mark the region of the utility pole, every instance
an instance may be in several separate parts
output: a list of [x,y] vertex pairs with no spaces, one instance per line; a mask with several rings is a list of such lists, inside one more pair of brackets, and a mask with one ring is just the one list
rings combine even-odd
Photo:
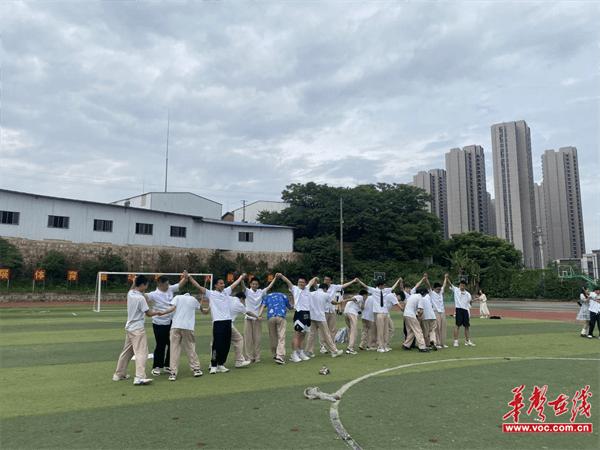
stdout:
[[165,170],[165,181],[164,190],[165,194],[167,192],[168,182],[168,169],[169,147],[169,143],[170,121],[170,111],[168,111],[167,133],[166,146]]
[[246,222],[246,200],[242,200],[243,204],[243,215],[242,222]]
[[340,284],[344,284],[344,262],[343,239],[343,226],[344,222],[343,217],[343,200],[340,196]]

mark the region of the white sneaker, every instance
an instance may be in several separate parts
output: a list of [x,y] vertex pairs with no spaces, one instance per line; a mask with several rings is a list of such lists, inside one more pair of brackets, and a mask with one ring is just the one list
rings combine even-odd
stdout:
[[199,377],[203,375],[203,374],[202,370],[198,369],[193,371],[193,376],[195,377]]
[[377,351],[379,353],[383,353],[387,351],[383,348],[378,348]]
[[350,348],[346,350],[346,353],[352,355],[356,355],[357,353],[356,351]]
[[244,361],[236,361],[235,363],[235,367],[238,368],[243,368],[248,366],[252,363],[251,362],[247,360],[242,360]]
[[160,368],[153,368],[151,372],[152,374],[152,375],[156,376],[160,376],[161,372]]
[[459,347],[459,343],[458,340],[454,340],[453,345],[453,347]]
[[129,376],[128,374],[123,377],[117,376],[119,375],[114,374],[112,378],[112,381],[118,381],[125,380],[130,378],[130,374]]
[[291,356],[290,357],[290,361],[296,363],[300,362],[303,360],[299,357],[298,352],[293,352]]
[[222,365],[218,365],[216,369],[217,373],[225,373],[229,372],[229,369]]
[[171,373],[168,378],[169,381],[176,381],[176,377],[177,378],[175,374]]
[[324,345],[321,345],[320,352],[321,354],[325,354],[329,353],[327,349]]
[[387,347],[383,350],[385,350],[385,352],[389,352],[393,350],[392,349],[391,347]]
[[154,380],[146,378],[141,378],[135,377],[133,383],[135,385],[147,385],[149,384]]
[[333,357],[331,358],[335,358],[344,354],[343,350],[338,350],[330,355]]
[[470,346],[474,347],[477,345],[475,344],[471,341],[469,340],[470,341],[466,341],[465,344],[466,346]]
[[436,348],[440,349],[444,348],[440,345],[436,345]]
[[298,352],[298,356],[299,356],[301,360],[306,361],[310,360],[310,357],[303,351],[305,350],[301,350]]
[[443,345],[443,348],[448,348],[448,345]]
[[314,358],[316,355],[312,352],[304,352],[305,355],[310,358]]
[[217,368],[213,366],[211,366],[209,370],[209,374],[216,374],[217,372]]

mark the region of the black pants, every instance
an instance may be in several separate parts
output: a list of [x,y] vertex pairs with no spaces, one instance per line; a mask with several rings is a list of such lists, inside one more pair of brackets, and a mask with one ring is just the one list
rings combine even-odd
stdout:
[[596,325],[599,325],[598,326],[600,332],[600,313],[590,312],[589,328],[588,335],[593,336],[593,333]]
[[231,333],[232,324],[232,320],[213,321],[213,338],[211,360],[211,367],[215,367],[219,365],[224,365],[227,359],[231,344],[232,331]]
[[161,325],[153,324],[153,328],[156,344],[154,351],[153,368],[158,368],[169,367],[170,357],[170,334],[171,324],[167,325]]

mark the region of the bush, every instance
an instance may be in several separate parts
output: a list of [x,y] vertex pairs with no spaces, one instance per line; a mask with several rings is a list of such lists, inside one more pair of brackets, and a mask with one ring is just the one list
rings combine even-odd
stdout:
[[50,250],[44,257],[39,266],[46,270],[46,274],[47,280],[54,283],[66,281],[66,273],[69,267],[67,257],[62,252],[55,250]]
[[22,255],[17,247],[4,239],[0,238],[0,267],[5,268],[11,269],[11,278],[22,276],[23,260]]

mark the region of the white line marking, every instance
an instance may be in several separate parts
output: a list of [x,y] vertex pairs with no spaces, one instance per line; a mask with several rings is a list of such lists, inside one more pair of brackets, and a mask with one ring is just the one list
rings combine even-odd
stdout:
[[361,450],[362,448],[352,437],[346,430],[341,421],[339,414],[339,404],[343,398],[343,394],[347,392],[350,388],[363,381],[374,376],[405,368],[423,365],[436,364],[447,362],[483,360],[557,360],[594,361],[600,361],[600,359],[592,358],[577,358],[555,357],[513,357],[504,356],[502,357],[484,357],[456,358],[441,360],[428,361],[406,364],[384,369],[367,374],[353,380],[345,384],[337,391],[333,395],[337,395],[341,398],[330,405],[330,419],[333,427],[340,438],[351,448],[355,450]]

